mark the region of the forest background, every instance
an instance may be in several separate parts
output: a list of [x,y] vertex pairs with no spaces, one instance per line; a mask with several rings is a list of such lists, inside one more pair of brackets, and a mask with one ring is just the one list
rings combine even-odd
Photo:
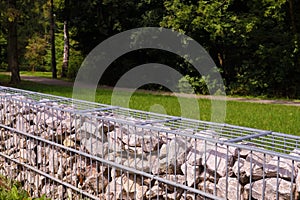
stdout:
[[[131,29],[141,27],[166,27],[185,34],[193,38],[207,50],[216,64],[216,70],[221,73],[228,95],[242,95],[261,96],[281,98],[300,98],[300,58],[299,54],[300,32],[300,0],[213,0],[174,0],[170,1],[152,0],[84,0],[0,0],[0,70],[12,72],[11,82],[16,83],[20,81],[19,71],[52,71],[53,78],[62,77],[74,79],[79,68],[86,55],[101,42],[113,35]],[[113,62],[100,80],[100,84],[113,86],[124,73],[138,65],[151,62],[161,63],[172,67],[184,75],[189,82],[178,81],[178,91],[184,91],[189,83],[198,94],[208,94],[207,83],[216,84],[209,76],[202,76],[188,63],[182,58],[168,52],[151,49],[145,49],[132,52],[122,56]],[[147,85],[142,88],[154,90],[167,90],[157,85]]]

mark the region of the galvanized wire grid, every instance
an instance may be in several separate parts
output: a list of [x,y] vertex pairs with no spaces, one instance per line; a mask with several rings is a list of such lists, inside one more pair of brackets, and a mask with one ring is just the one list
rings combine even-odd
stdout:
[[[140,111],[43,94],[5,87],[0,87],[1,119],[1,126],[0,173],[21,182],[26,190],[33,196],[40,196],[44,194],[53,199],[196,199],[298,199],[298,163],[300,163],[299,137],[290,135],[224,124],[220,124],[151,113]],[[270,191],[274,193],[270,198]]]

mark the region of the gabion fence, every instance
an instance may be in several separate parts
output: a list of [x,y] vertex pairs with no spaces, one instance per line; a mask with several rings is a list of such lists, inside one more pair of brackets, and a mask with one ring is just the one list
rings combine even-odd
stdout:
[[21,182],[24,187],[32,197],[38,197],[44,194],[51,199],[184,199],[192,200],[197,199],[281,199],[299,199],[300,185],[300,160],[299,137],[290,135],[235,126],[194,120],[127,109],[118,107],[75,100],[5,87],[0,87],[0,111],[1,115],[0,156],[0,174]]

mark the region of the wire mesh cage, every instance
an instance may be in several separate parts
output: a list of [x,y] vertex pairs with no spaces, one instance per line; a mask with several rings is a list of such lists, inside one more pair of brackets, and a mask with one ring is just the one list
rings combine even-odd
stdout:
[[39,197],[44,195],[52,199],[233,199],[299,199],[300,185],[300,151],[298,142],[300,137],[279,133],[248,128],[189,119],[140,111],[43,94],[5,87],[0,87],[0,125],[1,129],[0,142],[0,174],[21,182],[25,190],[33,197]]

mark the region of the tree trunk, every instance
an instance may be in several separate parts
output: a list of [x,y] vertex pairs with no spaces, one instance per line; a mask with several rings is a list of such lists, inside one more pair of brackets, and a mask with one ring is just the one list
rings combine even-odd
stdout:
[[63,61],[61,77],[67,77],[68,68],[69,62],[69,32],[68,28],[69,14],[69,0],[65,0],[65,4],[64,13],[65,17],[64,24],[64,46]]
[[[10,69],[11,73],[11,78],[10,82],[14,84],[17,84],[21,82],[19,71],[18,61],[17,42],[17,17],[12,18],[14,19],[9,19],[8,22],[8,48],[7,46],[8,54],[8,68]],[[9,0],[8,3],[8,8],[14,11],[15,9],[16,11],[16,0]]]
[[[294,38],[295,47],[293,48],[297,49],[300,44],[299,31],[298,27],[300,22],[298,18],[300,17],[296,12],[299,12],[300,4],[298,1],[293,0],[289,0],[289,11],[291,23],[291,27]],[[295,69],[293,72],[293,76],[295,76],[295,79],[293,80],[298,80],[294,85],[292,88],[294,88],[292,92],[288,91],[288,93],[293,93],[292,99],[293,98],[297,95],[300,95],[299,80],[297,77],[299,77],[300,73],[300,60],[299,56],[300,54],[299,50],[295,53],[294,58],[294,63]]]
[[294,0],[289,0],[289,8],[291,23],[293,34],[296,35],[297,33],[297,27],[295,18],[294,7],[294,2],[295,4]]
[[55,28],[54,15],[53,8],[54,10],[53,0],[50,0],[51,7],[50,10],[50,26],[51,48],[51,64],[52,74],[52,78],[56,79],[57,77],[56,59],[55,42]]

